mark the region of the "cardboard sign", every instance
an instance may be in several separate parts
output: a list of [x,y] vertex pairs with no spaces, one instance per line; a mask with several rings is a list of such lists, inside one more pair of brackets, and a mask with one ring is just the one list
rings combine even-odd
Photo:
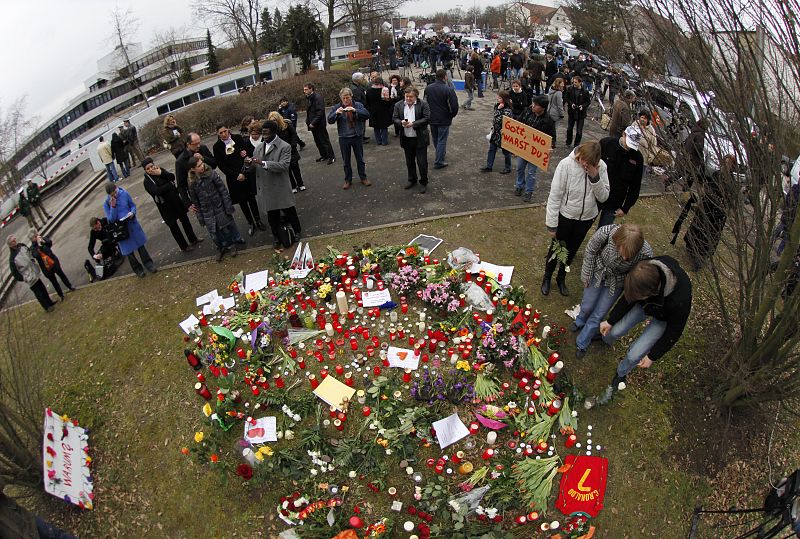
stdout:
[[568,455],[565,459],[565,465],[570,466],[561,479],[556,507],[567,516],[576,512],[583,512],[589,514],[592,518],[596,517],[602,508],[606,485],[608,468],[608,459],[601,457]]
[[66,417],[56,414],[48,407],[45,414],[43,446],[44,487],[46,492],[85,509],[93,509],[93,484],[89,466],[91,462],[88,452],[88,432]]
[[546,134],[509,117],[504,117],[501,131],[502,139],[501,148],[509,151],[531,163],[542,170],[547,171],[550,155],[549,151],[552,146],[552,138]]

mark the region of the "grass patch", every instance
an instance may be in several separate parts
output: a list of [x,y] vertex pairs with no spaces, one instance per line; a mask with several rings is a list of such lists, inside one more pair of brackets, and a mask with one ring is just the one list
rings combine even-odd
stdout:
[[[49,316],[32,303],[20,309],[28,324],[46,324],[48,353],[25,359],[37,363],[45,386],[46,404],[92,428],[91,442],[95,450],[96,511],[80,512],[42,494],[26,501],[37,513],[82,537],[273,537],[285,526],[276,524],[273,511],[279,497],[294,490],[290,481],[278,480],[267,489],[247,489],[235,475],[223,481],[217,471],[194,463],[179,453],[203,424],[200,401],[191,388],[178,322],[195,309],[193,298],[214,288],[223,289],[233,274],[265,268],[271,257],[271,250],[250,251],[222,264],[207,262],[163,271],[145,279],[128,278],[94,285],[74,293]],[[709,457],[692,455],[692,447],[725,431],[738,438],[737,448],[747,444],[747,455],[764,454],[770,422],[732,426],[709,410],[701,382],[692,373],[715,352],[704,325],[705,309],[696,305],[683,339],[671,353],[649,370],[632,373],[629,388],[610,406],[581,413],[579,435],[585,441],[588,425],[593,425],[592,440],[610,461],[606,508],[596,520],[601,537],[680,537],[686,534],[692,509],[698,505],[720,508],[723,501],[760,498],[765,492],[767,469],[761,465],[749,468],[753,475],[739,475],[735,486],[729,481],[743,461],[730,451],[716,468],[691,465]],[[343,250],[369,242],[377,245],[404,243],[420,232],[442,237],[446,242],[435,254],[443,258],[447,250],[463,245],[481,253],[486,261],[515,265],[514,282],[526,286],[529,302],[542,311],[544,323],[568,325],[564,310],[580,302],[580,254],[567,280],[573,294],[567,299],[555,293],[544,299],[538,292],[549,237],[544,229],[544,208],[529,208],[440,220],[312,241],[312,252],[321,255],[328,244]],[[584,393],[598,393],[609,381],[626,343],[620,342],[613,349],[593,347],[587,359],[579,363],[573,359],[574,345],[563,351],[569,376]],[[668,245],[674,210],[671,199],[642,199],[627,218],[641,225],[656,254],[669,254],[687,263],[683,250]],[[773,475],[797,467],[800,438],[795,430],[780,428],[776,439],[785,450],[773,464]],[[372,503],[389,505],[386,495],[365,493]],[[401,495],[409,500],[408,480],[397,480]],[[756,432],[759,436],[742,436],[742,432]]]

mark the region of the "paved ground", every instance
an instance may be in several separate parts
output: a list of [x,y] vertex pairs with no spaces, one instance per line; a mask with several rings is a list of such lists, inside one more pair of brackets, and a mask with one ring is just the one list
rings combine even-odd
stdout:
[[[493,173],[481,173],[478,169],[485,164],[488,143],[485,138],[490,128],[492,107],[496,100],[494,93],[488,91],[483,99],[475,98],[473,111],[461,110],[451,126],[447,156],[448,168],[430,171],[430,184],[426,195],[404,190],[406,175],[402,150],[390,127],[390,146],[377,146],[373,140],[364,147],[367,173],[373,185],[367,188],[356,182],[349,191],[342,190],[343,174],[335,128],[329,125],[329,132],[338,160],[332,165],[314,162],[319,155],[304,125],[299,127],[300,136],[308,143],[300,163],[307,191],[296,195],[296,205],[306,237],[459,212],[507,207],[523,204],[513,193],[515,172],[501,176],[502,154],[498,155]],[[103,216],[102,205],[105,195],[101,184],[82,200],[50,235],[67,274],[77,287],[88,283],[83,263],[88,257],[88,221],[92,215]],[[204,242],[200,248],[190,253],[181,253],[142,184],[143,172],[137,167],[131,177],[120,184],[131,193],[138,207],[139,219],[148,237],[147,247],[159,267],[214,255],[211,241]],[[87,170],[69,185],[48,199],[48,211],[69,204],[80,186],[85,185],[94,174]],[[560,144],[556,149],[549,173],[540,172],[532,203],[545,202],[555,165],[571,151]],[[3,246],[8,232],[24,237],[27,225],[24,219],[17,218],[2,232]],[[271,244],[271,235],[267,230],[248,238],[248,248]],[[604,136],[597,122],[587,119],[583,141]],[[27,287],[16,286],[9,299],[10,303],[32,299]],[[159,165],[174,172],[174,160],[168,152],[161,152],[153,157]],[[657,179],[645,177],[642,193],[662,192],[661,184]],[[243,235],[247,233],[247,224],[238,210],[236,218]],[[125,262],[116,275],[132,274],[129,265]],[[561,121],[557,139],[564,141],[565,121]],[[8,272],[7,263],[2,263],[0,273],[4,277]],[[429,162],[432,168],[434,150],[429,148]],[[460,102],[466,97],[464,92],[457,92]],[[203,141],[210,146],[215,140],[210,138]],[[195,232],[206,233],[196,224]]]

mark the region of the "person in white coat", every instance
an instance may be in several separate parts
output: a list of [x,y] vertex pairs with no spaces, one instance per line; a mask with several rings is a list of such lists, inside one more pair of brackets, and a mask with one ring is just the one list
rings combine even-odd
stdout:
[[552,275],[558,266],[556,281],[560,292],[564,296],[570,295],[565,282],[567,270],[599,212],[597,203],[606,201],[609,195],[609,182],[606,165],[601,159],[601,149],[598,141],[582,143],[566,158],[559,162],[552,181],[546,209],[546,226],[551,237],[555,239],[548,250],[541,290],[543,296],[550,293]]

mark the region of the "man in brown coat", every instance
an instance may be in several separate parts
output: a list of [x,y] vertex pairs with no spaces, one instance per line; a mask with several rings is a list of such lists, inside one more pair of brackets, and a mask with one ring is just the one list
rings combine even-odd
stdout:
[[609,127],[609,136],[617,138],[621,138],[625,130],[632,123],[631,112],[631,104],[636,100],[636,93],[632,90],[626,90],[621,96],[617,96],[614,102],[611,114],[611,121]]

